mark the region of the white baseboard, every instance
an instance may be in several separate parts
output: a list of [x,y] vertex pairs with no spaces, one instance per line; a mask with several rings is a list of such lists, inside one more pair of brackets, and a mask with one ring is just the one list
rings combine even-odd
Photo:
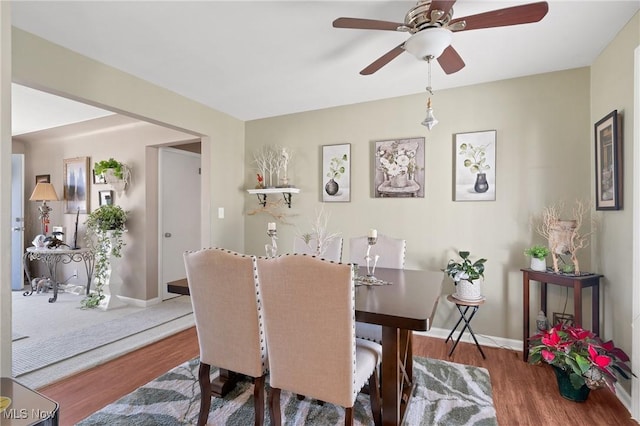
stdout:
[[[491,336],[487,336],[475,333],[478,343],[482,346],[502,348],[515,351],[522,352],[523,346],[523,341],[515,339],[508,339],[500,337]],[[432,328],[427,332],[414,331],[413,334],[442,339],[446,339],[450,332],[450,330],[439,328]],[[623,405],[631,412],[631,396],[618,382],[615,384],[616,390],[616,395]],[[467,330],[459,341],[469,343],[475,343]],[[457,332],[453,334],[457,338],[458,333]]]
[[129,305],[137,307],[141,307],[144,308],[152,306],[160,303],[161,302],[160,298],[155,298],[148,300],[144,300],[138,299],[122,296],[119,295],[118,298]]

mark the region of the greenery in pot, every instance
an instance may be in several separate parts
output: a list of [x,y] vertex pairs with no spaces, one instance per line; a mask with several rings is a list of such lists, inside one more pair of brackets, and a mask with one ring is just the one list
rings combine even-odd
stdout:
[[86,296],[81,302],[83,308],[96,308],[105,297],[102,290],[109,277],[110,265],[110,256],[121,257],[121,251],[125,244],[123,238],[128,212],[124,211],[120,206],[114,205],[103,205],[89,214],[85,223],[87,230],[85,238],[88,246],[94,251],[95,255],[94,275],[95,281],[94,292]]
[[580,328],[560,323],[549,330],[544,331],[530,338],[529,345],[529,363],[534,364],[545,362],[568,373],[573,387],[577,389],[585,385],[590,389],[598,389],[605,386],[615,393],[614,385],[617,380],[617,375],[629,379],[633,374],[628,363],[630,358],[622,349],[615,347],[613,341],[603,342],[594,332]]
[[524,252],[525,255],[530,256],[537,259],[543,259],[550,254],[550,251],[548,247],[539,245],[535,245],[526,249]]
[[487,259],[482,258],[472,262],[470,259],[470,251],[459,251],[458,253],[462,260],[457,262],[451,258],[443,271],[454,280],[455,284],[462,280],[466,280],[472,282],[480,278],[484,278],[485,263]]
[[115,176],[119,179],[124,179],[124,169],[126,166],[122,163],[110,157],[109,160],[104,160],[94,163],[94,171],[96,175],[104,174],[107,169],[113,169]]

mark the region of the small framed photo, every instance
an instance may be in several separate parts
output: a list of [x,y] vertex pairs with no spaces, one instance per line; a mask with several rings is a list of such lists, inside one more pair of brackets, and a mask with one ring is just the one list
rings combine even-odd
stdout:
[[323,202],[350,202],[350,165],[351,161],[350,144],[341,144],[337,145],[326,145],[322,146],[322,177],[321,181],[323,186],[321,189]]
[[99,204],[100,206],[107,205],[113,205],[114,203],[114,191],[110,190],[101,190],[103,191],[99,191]]
[[96,174],[95,170],[93,170],[93,183],[96,184],[106,184],[106,178],[104,174]]
[[44,175],[36,175],[35,179],[35,183],[50,183],[50,175],[48,174]]
[[454,166],[453,201],[495,201],[496,197],[496,130],[463,133],[454,134]]
[[619,122],[621,116],[614,110],[595,124],[595,148],[596,206],[596,210],[622,210],[623,179],[622,160],[622,147]]
[[90,182],[88,174],[89,170],[89,157],[78,157],[64,160],[64,169],[63,173],[64,179],[64,193],[65,207],[64,212],[76,214],[78,212],[84,214],[89,213],[89,199],[88,195],[90,190]]

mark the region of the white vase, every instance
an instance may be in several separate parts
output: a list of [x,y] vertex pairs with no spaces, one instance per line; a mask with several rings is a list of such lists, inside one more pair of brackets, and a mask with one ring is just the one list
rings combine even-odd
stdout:
[[532,257],[531,256],[531,260],[530,269],[537,271],[546,271],[546,258],[541,258],[543,259]]
[[483,280],[481,279],[471,281],[465,280],[460,280],[456,285],[456,290],[455,297],[460,300],[475,301],[482,299],[482,286]]

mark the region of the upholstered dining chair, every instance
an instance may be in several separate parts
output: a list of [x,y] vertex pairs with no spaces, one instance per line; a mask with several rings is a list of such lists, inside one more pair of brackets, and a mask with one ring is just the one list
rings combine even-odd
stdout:
[[201,398],[198,425],[206,425],[211,404],[212,391],[210,377],[210,369],[212,365],[254,378],[254,391],[255,425],[264,425],[264,400],[265,378],[268,368],[267,350],[262,319],[262,305],[256,268],[257,257],[245,255],[219,248],[211,248],[183,253],[200,351],[199,380]]
[[[394,238],[378,233],[376,244],[371,247],[370,256],[380,255],[376,267],[399,269],[404,269],[406,250],[406,240]],[[350,262],[362,265],[366,263],[364,259],[366,255],[368,246],[368,237],[365,236],[349,238],[349,252]],[[356,322],[356,337],[382,343],[382,328],[378,325]]]
[[[342,237],[336,237],[330,241],[324,249],[322,255],[318,256],[327,260],[337,262],[341,262],[342,257],[343,239]],[[300,254],[317,255],[317,238],[312,236],[308,244],[300,237],[296,236],[294,239],[293,248],[293,252]]]
[[288,254],[269,259],[258,258],[258,270],[263,300],[265,331],[269,346],[270,380],[269,411],[272,425],[281,425],[280,393],[284,390],[345,408],[345,426],[353,423],[353,406],[360,390],[368,381],[374,423],[379,426],[381,420],[379,386],[377,367],[381,359],[381,346],[376,343],[354,338],[355,311],[353,275],[351,265],[332,262],[315,257],[296,254]]

